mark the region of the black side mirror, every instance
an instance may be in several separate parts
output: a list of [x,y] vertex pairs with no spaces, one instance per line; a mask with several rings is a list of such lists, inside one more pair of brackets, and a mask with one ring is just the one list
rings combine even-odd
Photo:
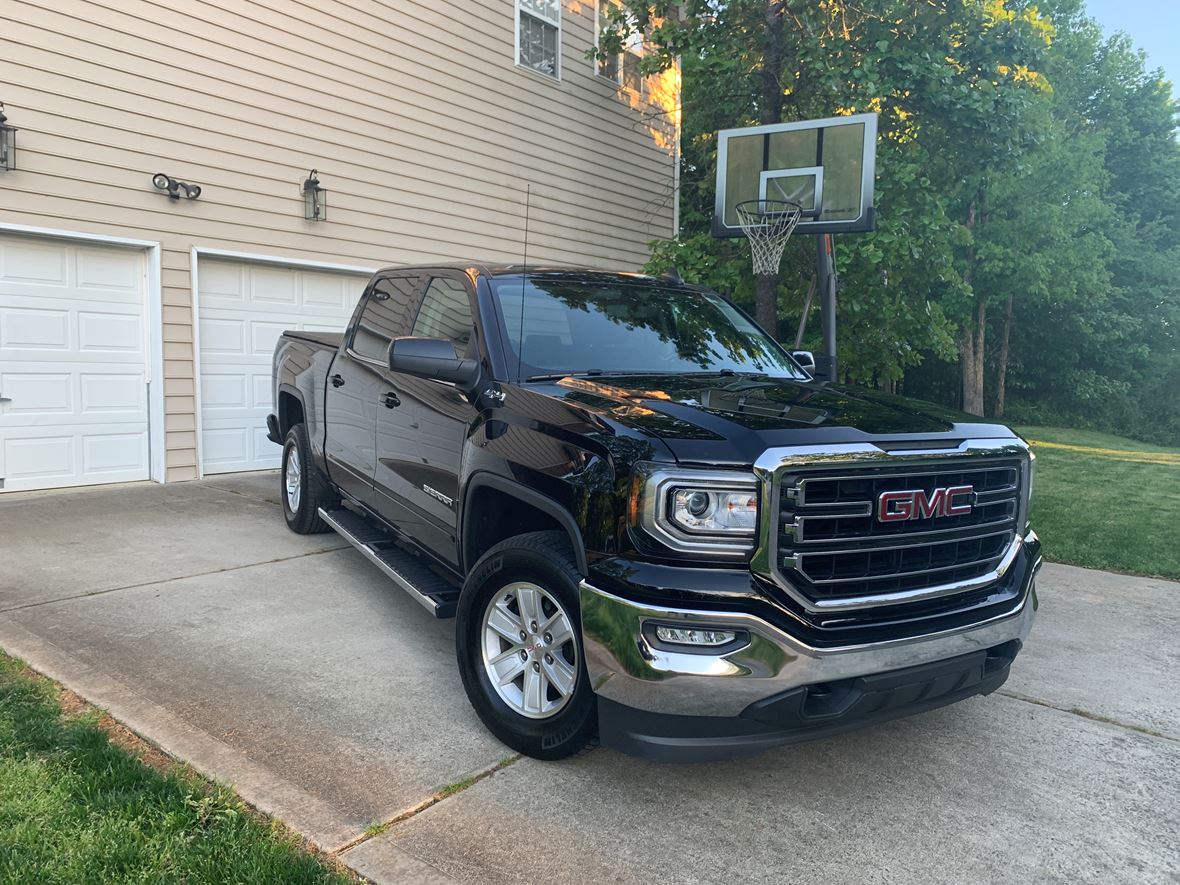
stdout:
[[449,382],[466,392],[473,390],[478,383],[480,375],[479,361],[472,359],[462,359],[456,356],[453,344],[445,339],[418,337],[398,337],[391,342],[389,363],[391,370],[419,377]]
[[816,372],[816,363],[814,355],[811,351],[797,350],[791,351],[791,355],[798,364],[807,371],[810,375],[815,376]]

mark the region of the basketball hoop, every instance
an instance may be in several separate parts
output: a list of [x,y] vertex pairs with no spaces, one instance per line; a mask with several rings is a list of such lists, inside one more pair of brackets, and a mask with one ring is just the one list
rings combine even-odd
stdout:
[[797,203],[784,200],[746,200],[737,204],[735,210],[741,228],[750,241],[751,247],[753,270],[756,275],[777,274],[785,246],[803,214],[802,207]]

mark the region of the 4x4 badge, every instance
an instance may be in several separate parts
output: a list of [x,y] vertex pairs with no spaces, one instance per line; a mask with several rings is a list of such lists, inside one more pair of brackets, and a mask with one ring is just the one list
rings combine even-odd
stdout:
[[877,502],[877,519],[882,522],[889,522],[950,516],[962,516],[972,512],[977,496],[972,485],[935,488],[929,496],[922,489],[914,490],[889,491],[879,494]]

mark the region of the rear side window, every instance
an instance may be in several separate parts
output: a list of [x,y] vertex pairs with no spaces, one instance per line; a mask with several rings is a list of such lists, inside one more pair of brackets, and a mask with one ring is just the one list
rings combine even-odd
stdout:
[[360,356],[387,363],[390,343],[393,338],[409,334],[411,319],[416,302],[418,277],[386,277],[373,285],[354,332],[352,348]]
[[473,322],[467,288],[461,280],[445,277],[434,277],[426,289],[421,308],[413,327],[413,336],[447,339],[454,345],[457,357],[467,356],[472,340]]

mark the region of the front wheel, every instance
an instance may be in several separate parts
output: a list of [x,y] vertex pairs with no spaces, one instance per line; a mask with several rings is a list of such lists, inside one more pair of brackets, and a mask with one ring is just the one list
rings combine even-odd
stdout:
[[483,722],[500,740],[517,751],[539,759],[561,759],[575,754],[595,742],[597,726],[596,699],[589,685],[583,657],[578,609],[578,575],[567,540],[561,532],[536,532],[509,539],[488,551],[472,570],[459,604],[457,615],[457,654],[463,683],[470,700]]

